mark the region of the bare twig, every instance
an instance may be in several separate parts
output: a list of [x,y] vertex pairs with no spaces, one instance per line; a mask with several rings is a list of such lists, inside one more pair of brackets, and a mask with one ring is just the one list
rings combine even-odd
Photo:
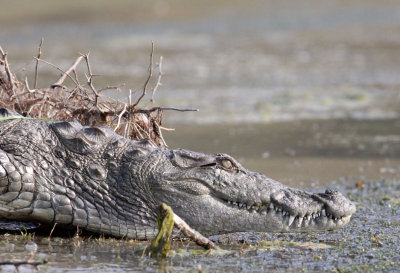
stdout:
[[[80,56],[75,61],[62,75],[56,82],[51,85],[51,88],[61,87],[63,83],[67,76],[72,79],[77,86],[79,86],[78,82],[77,82],[70,76],[69,75],[72,71],[76,69],[77,66],[84,57]],[[35,59],[38,61],[41,59],[37,58]]]
[[162,135],[162,133],[160,129],[160,127],[157,123],[157,122],[152,123],[154,124],[154,128],[156,129],[155,131],[158,136],[160,139],[163,146],[168,147],[168,146],[165,141]]
[[[75,79],[70,76],[69,73],[67,73],[60,68],[53,64],[49,62],[42,59],[37,59],[39,58],[34,57],[34,59],[45,63],[48,64],[48,65],[53,67],[61,72],[71,79],[76,85],[76,86],[80,86],[79,85],[75,80]],[[62,87],[62,85],[56,85],[56,83],[51,85],[51,88],[57,87],[59,87],[57,86]]]
[[154,100],[154,96],[158,88],[158,87],[162,85],[161,83],[161,79],[163,75],[162,66],[163,56],[160,56],[159,65],[158,63],[159,73],[156,84],[153,89],[151,101],[152,102],[156,101]]
[[137,133],[141,134],[140,133],[140,131],[145,134],[145,136],[141,135],[141,139],[147,138],[150,139],[150,136],[148,132],[147,131],[146,129],[145,131],[145,127],[141,126],[137,126]]
[[[36,60],[34,79],[34,89],[38,88],[37,87],[38,72],[38,68],[39,60]],[[39,45],[37,59],[40,59],[42,54],[42,50],[41,52],[43,41],[44,41],[43,37],[42,37]]]
[[99,89],[96,91],[99,93],[106,90],[110,90],[114,89],[119,90],[120,88],[125,86],[125,84],[120,84],[122,85],[115,86],[111,86],[109,85]]
[[51,236],[52,234],[55,229],[55,228],[57,224],[58,223],[54,223],[54,225],[50,232],[48,239],[50,242]]
[[124,132],[123,136],[125,137],[123,138],[127,138],[129,137],[129,133],[130,127],[131,122],[127,122],[125,126]]
[[136,133],[139,135],[139,139],[143,139],[144,138],[142,134],[141,135],[140,131],[135,123],[133,123],[133,127],[134,127]]
[[175,128],[168,128],[161,126],[159,126],[160,129],[166,131],[175,131]]
[[153,57],[154,47],[154,43],[152,40],[152,46],[150,56],[149,73],[147,78],[144,84],[142,93],[140,97],[138,99],[135,104],[131,105],[133,106],[133,108],[137,106],[145,95],[146,95],[147,89],[146,91],[149,82],[152,76],[153,70]]
[[120,125],[122,117],[126,111],[127,109],[127,105],[125,104],[123,109],[119,115],[118,116],[118,121],[116,126],[114,130],[116,132],[118,129]]
[[177,215],[174,212],[173,217],[174,223],[177,228],[186,236],[193,240],[199,245],[207,249],[216,249],[214,250],[220,249],[219,247],[210,240],[195,230],[190,227],[186,222]]
[[34,91],[30,89],[27,77],[25,77],[25,86],[27,90],[29,93],[33,93]]
[[132,104],[132,91],[133,90],[129,89],[129,94],[128,99],[130,107]]
[[94,76],[92,72],[89,60],[89,56],[90,52],[89,53],[82,55],[81,56],[85,59],[87,66],[88,71],[87,82],[88,85],[93,92],[95,96],[95,105],[97,108],[98,102],[98,97],[100,96],[98,92],[94,86],[93,83],[93,78]]
[[10,70],[7,58],[7,53],[3,51],[2,47],[0,45],[0,53],[1,53],[5,68],[7,75],[8,78],[11,84],[14,85],[14,81],[11,73]]
[[74,77],[79,86],[80,86],[79,78],[77,73],[75,69],[73,71]]
[[171,107],[152,107],[154,108],[146,109],[139,109],[135,112],[140,113],[144,113],[148,114],[155,111],[163,110],[167,110],[183,112],[192,111],[199,111],[199,109],[183,109]]
[[[0,45],[0,52],[2,59],[3,64],[6,72],[7,78],[8,78],[10,87],[9,88],[10,90],[8,91],[12,91],[12,94],[14,94],[14,91],[13,91],[15,83],[11,72],[9,66],[7,57],[7,53],[3,51],[2,47]],[[11,96],[11,93],[8,95]]]

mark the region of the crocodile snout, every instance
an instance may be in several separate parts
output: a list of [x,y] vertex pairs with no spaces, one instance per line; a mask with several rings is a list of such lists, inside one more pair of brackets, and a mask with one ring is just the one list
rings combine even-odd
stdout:
[[311,195],[316,200],[323,203],[325,205],[326,213],[330,214],[335,218],[339,218],[349,216],[355,213],[356,209],[356,205],[344,196],[344,195],[337,191],[328,189],[323,193],[319,193]]

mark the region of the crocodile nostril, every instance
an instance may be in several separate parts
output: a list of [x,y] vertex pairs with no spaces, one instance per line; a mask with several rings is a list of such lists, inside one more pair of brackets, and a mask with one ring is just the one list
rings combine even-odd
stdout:
[[328,188],[327,190],[326,188],[325,194],[332,195],[334,195],[338,193],[338,191],[334,190]]

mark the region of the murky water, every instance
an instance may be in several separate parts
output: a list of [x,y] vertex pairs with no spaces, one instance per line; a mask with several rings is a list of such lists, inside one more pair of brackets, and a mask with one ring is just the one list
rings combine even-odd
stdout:
[[[90,51],[94,73],[99,74],[94,84],[98,87],[127,83],[121,92],[108,92],[113,97],[126,98],[129,89],[140,90],[146,78],[152,39],[155,43],[155,65],[160,55],[164,55],[162,87],[158,91],[156,103],[160,105],[199,108],[200,113],[170,113],[166,118],[179,122],[259,122],[305,118],[391,118],[399,116],[400,102],[399,88],[400,56],[400,4],[396,1],[354,1],[350,3],[331,0],[329,4],[318,1],[296,2],[278,1],[256,1],[251,6],[238,1],[212,1],[200,8],[195,2],[175,1],[148,1],[148,16],[143,16],[142,5],[136,8],[128,6],[129,12],[121,13],[128,4],[124,2],[109,6],[101,2],[96,9],[105,8],[110,19],[122,14],[131,14],[118,20],[104,21],[94,15],[90,7],[65,4],[71,18],[59,15],[60,21],[53,14],[60,14],[57,6],[41,4],[34,8],[38,16],[34,16],[29,9],[18,9],[6,0],[11,10],[18,10],[18,19],[14,19],[6,9],[2,10],[0,37],[0,44],[8,51],[11,65],[20,71],[19,76],[24,79],[26,70],[33,72],[34,62],[29,62],[36,53],[40,38],[44,36],[43,58],[65,69],[70,65],[79,54]],[[59,71],[45,64],[40,64],[39,86],[49,86],[57,79]],[[23,15],[34,23],[23,24]],[[81,83],[86,80],[81,74]],[[82,63],[81,72],[86,68]],[[33,73],[28,73],[30,80]]]
[[[357,203],[357,212],[348,226],[339,231],[308,234],[237,234],[215,238],[226,252],[201,253],[196,246],[187,242],[174,242],[172,255],[163,261],[142,257],[142,250],[148,243],[92,237],[76,238],[53,236],[50,241],[46,236],[3,234],[0,238],[0,260],[27,260],[32,253],[32,261],[48,260],[48,264],[38,267],[44,272],[198,272],[201,265],[203,272],[322,272],[373,272],[378,271],[397,272],[400,267],[399,233],[400,197],[400,53],[400,4],[396,1],[290,1],[255,1],[252,6],[243,1],[202,1],[202,6],[194,1],[148,1],[140,5],[134,1],[98,1],[95,8],[89,4],[76,5],[74,1],[64,1],[61,7],[47,1],[37,1],[35,7],[25,1],[0,0],[0,21],[0,45],[7,51],[11,65],[21,80],[28,76],[31,83],[34,65],[31,61],[41,37],[45,38],[42,58],[66,69],[80,53],[90,51],[97,87],[127,83],[120,92],[110,91],[106,95],[126,99],[129,88],[139,91],[146,77],[151,40],[156,41],[155,64],[160,55],[164,55],[162,84],[156,96],[156,105],[199,108],[195,113],[167,113],[164,126],[177,128],[175,132],[164,132],[170,148],[180,147],[208,153],[228,153],[238,159],[244,166],[295,187],[316,189],[330,187],[339,189]],[[59,71],[40,63],[39,86],[49,86],[57,79]],[[2,265],[1,272],[12,272],[15,267]],[[30,266],[20,266],[20,272],[32,272]],[[84,65],[80,67],[82,83],[84,79]]]
[[221,124],[217,126],[213,125],[178,125],[175,132],[169,132],[165,136],[167,142],[171,148],[180,147],[208,153],[227,153],[235,157],[247,168],[261,172],[277,180],[289,185],[299,187],[321,186],[332,181],[336,181],[341,178],[356,177],[369,179],[390,178],[400,178],[400,119],[391,119],[389,120],[308,120],[267,124]]

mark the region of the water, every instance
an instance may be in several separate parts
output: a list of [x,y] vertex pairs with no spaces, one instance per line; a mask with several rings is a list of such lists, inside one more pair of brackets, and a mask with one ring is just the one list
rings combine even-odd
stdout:
[[[73,1],[56,3],[42,0],[33,5],[23,0],[16,2],[0,0],[0,5],[8,8],[0,9],[0,45],[7,51],[12,68],[21,80],[27,76],[31,84],[34,66],[30,59],[35,55],[40,38],[44,36],[43,58],[65,69],[82,53],[91,52],[92,68],[99,76],[95,78],[95,87],[127,83],[120,92],[110,91],[105,94],[115,98],[126,99],[130,87],[138,95],[146,77],[151,40],[155,41],[155,65],[163,55],[163,84],[157,92],[155,105],[201,109],[194,113],[166,112],[164,126],[176,128],[175,132],[164,132],[165,138],[171,148],[179,147],[209,153],[230,153],[247,168],[257,171],[293,187],[318,189],[328,187],[337,188],[357,203],[357,212],[348,226],[339,231],[308,234],[260,234],[246,233],[214,238],[227,253],[192,253],[199,248],[188,242],[174,242],[173,247],[176,252],[164,261],[142,257],[142,250],[149,243],[93,237],[73,238],[74,232],[63,237],[58,235],[48,240],[47,234],[26,235],[4,234],[0,236],[0,260],[27,260],[31,254],[34,261],[47,260],[48,264],[39,267],[42,272],[157,272],[197,272],[200,265],[204,272],[260,272],[383,271],[394,272],[400,268],[399,246],[400,114],[399,76],[400,70],[400,4],[396,1],[304,1],[300,2],[276,1],[254,1],[252,5],[239,1],[163,1],[111,1],[97,1],[95,6],[89,2],[78,5]],[[46,87],[56,81],[60,72],[40,63],[39,86]],[[20,266],[20,272],[32,272],[29,266]],[[13,266],[3,266],[1,271],[12,272]],[[85,69],[82,64],[79,68],[82,83]],[[144,107],[153,105],[146,100]]]
[[[1,21],[0,44],[8,51],[11,65],[20,71],[19,76],[25,78],[25,69],[32,72],[34,64],[29,62],[36,53],[40,38],[44,36],[43,58],[65,69],[70,65],[80,52],[85,53],[90,51],[93,69],[96,74],[95,87],[127,83],[121,92],[107,92],[111,97],[126,98],[129,87],[135,91],[140,90],[146,78],[151,41],[155,42],[155,65],[160,55],[164,55],[162,87],[158,91],[156,103],[160,105],[199,108],[199,113],[170,113],[167,118],[176,122],[218,123],[225,122],[264,122],[308,118],[394,118],[399,116],[400,100],[398,89],[399,84],[400,60],[398,52],[400,45],[400,6],[397,1],[353,1],[347,4],[341,1],[296,3],[268,1],[256,1],[252,6],[239,2],[221,1],[200,7],[193,2],[186,3],[176,0],[172,2],[162,1],[151,1],[143,6],[119,2],[109,6],[101,1],[95,9],[106,8],[108,21],[97,18],[90,7],[64,3],[71,16],[61,16],[55,4],[38,4],[33,15],[30,9],[18,8],[19,17],[12,16],[4,9]],[[48,86],[56,80],[60,72],[44,64],[40,64],[39,86]],[[81,82],[85,81],[83,74],[85,66],[81,65]],[[6,1],[11,9],[15,7]],[[30,80],[33,73],[28,73]]]
[[321,186],[342,177],[363,177],[368,179],[391,178],[399,178],[400,172],[399,156],[400,152],[400,119],[380,120],[330,120],[309,120],[284,122],[269,124],[234,124],[204,125],[178,125],[175,132],[168,132],[165,136],[167,142],[171,148],[181,147],[207,153],[227,153],[235,157],[247,168],[258,171],[286,184],[297,187]]

